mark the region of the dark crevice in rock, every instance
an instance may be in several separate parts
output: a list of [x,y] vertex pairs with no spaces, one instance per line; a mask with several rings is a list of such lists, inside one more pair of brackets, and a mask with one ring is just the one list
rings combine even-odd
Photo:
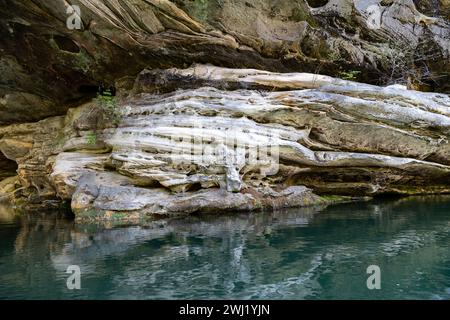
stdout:
[[394,1],[395,0],[382,0],[380,3],[381,6],[385,7],[389,7],[393,5]]
[[317,8],[325,6],[327,3],[328,5],[329,0],[307,0],[308,5],[313,8]]
[[16,162],[7,158],[6,157],[1,151],[0,154],[0,181],[6,178],[11,177],[16,175],[17,173],[18,166]]
[[67,37],[56,35],[52,37],[54,38],[53,39],[57,45],[61,50],[73,53],[79,53],[80,51],[80,49],[78,45],[71,39]]
[[78,92],[84,95],[96,95],[99,91],[99,87],[98,85],[88,84],[82,84],[78,86]]

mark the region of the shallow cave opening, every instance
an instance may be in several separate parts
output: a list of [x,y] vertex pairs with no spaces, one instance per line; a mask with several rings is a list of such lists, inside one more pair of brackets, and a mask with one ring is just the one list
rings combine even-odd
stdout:
[[18,166],[16,162],[7,158],[6,157],[1,151],[0,154],[0,181],[6,178],[11,177],[16,175],[17,173]]
[[59,49],[65,51],[73,53],[79,53],[80,51],[80,49],[78,45],[71,39],[64,36],[54,35],[53,38]]
[[306,0],[308,4],[311,8],[318,8],[326,5],[329,1],[330,0]]
[[91,84],[82,84],[78,86],[78,92],[81,93],[86,94],[93,93],[97,93],[99,90],[99,85]]
[[84,84],[79,84],[76,91],[76,98],[69,100],[68,99],[68,104],[72,105],[73,106],[77,106],[82,104],[94,98],[98,95],[99,91],[99,85],[93,84],[88,83],[90,84],[82,83]]

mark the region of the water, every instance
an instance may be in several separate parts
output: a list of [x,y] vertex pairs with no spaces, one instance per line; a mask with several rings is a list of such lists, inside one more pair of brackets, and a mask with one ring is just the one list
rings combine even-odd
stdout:
[[[146,227],[122,227],[78,225],[62,214],[26,214],[18,216],[7,208],[0,206],[0,299],[427,299],[450,299],[450,197],[429,197],[378,201],[336,205],[324,208],[295,209],[274,213],[197,217],[158,222]],[[66,270],[69,265],[79,265],[81,269],[81,290],[68,290],[66,284],[67,276]],[[368,265],[378,265],[381,269],[381,290],[369,290],[366,285]]]

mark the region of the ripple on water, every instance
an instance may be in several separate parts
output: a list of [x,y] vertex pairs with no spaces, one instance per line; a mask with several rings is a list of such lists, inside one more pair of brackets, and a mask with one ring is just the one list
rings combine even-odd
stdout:
[[425,246],[436,241],[435,232],[424,233],[420,233],[415,230],[407,230],[399,235],[388,242],[381,243],[381,250],[386,256],[391,257],[406,253],[410,253],[415,250]]
[[[300,209],[291,210],[284,214],[267,213],[210,218],[194,217],[167,222],[162,228],[136,227],[111,229],[75,227],[72,221],[65,225],[61,221],[42,223],[46,228],[40,228],[36,221],[18,220],[14,228],[9,224],[0,227],[2,238],[0,245],[0,298],[42,298],[161,299],[341,299],[404,299],[450,299],[450,202],[403,201],[380,201],[375,204],[354,204],[332,206],[307,215]],[[65,285],[67,264],[80,264],[82,271],[82,290],[75,295],[67,292]],[[382,270],[382,289],[379,293],[369,292],[366,286],[366,267],[378,263]]]

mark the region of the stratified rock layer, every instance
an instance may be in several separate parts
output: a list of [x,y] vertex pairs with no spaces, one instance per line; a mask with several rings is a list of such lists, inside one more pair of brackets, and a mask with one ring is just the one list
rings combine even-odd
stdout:
[[[282,0],[278,1],[266,0],[119,0],[1,0],[0,8],[0,125],[37,121],[50,116],[64,115],[68,109],[90,99],[100,83],[112,84],[120,77],[135,77],[143,68],[185,68],[194,63],[207,63],[234,68],[255,68],[278,72],[314,72],[376,84],[402,83],[421,91],[449,92],[450,56],[450,43],[449,4],[447,0],[434,1],[420,0]],[[79,17],[79,29],[68,28]],[[70,9],[70,5],[79,6],[79,16]]]
[[186,69],[176,69],[143,71],[137,78],[132,89],[113,99],[114,114],[119,115],[113,122],[106,114],[98,116],[98,100],[68,111],[66,116],[53,117],[34,123],[7,126],[0,129],[0,149],[3,161],[14,161],[18,164],[17,177],[9,177],[3,183],[3,194],[16,199],[25,199],[29,203],[51,204],[57,199],[70,201],[78,219],[141,219],[158,215],[175,215],[192,213],[255,210],[325,203],[334,198],[323,195],[356,196],[372,196],[380,194],[437,194],[450,192],[450,98],[445,94],[415,92],[396,87],[380,87],[307,73],[280,74],[248,69],[230,69],[201,65]]

